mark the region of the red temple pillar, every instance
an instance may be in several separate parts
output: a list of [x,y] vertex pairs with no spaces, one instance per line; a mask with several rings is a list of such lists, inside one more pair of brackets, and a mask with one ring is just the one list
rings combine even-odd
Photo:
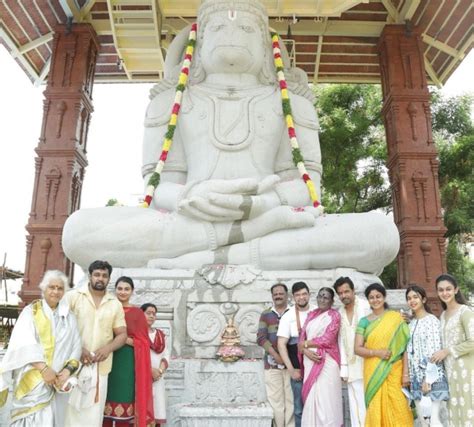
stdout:
[[92,111],[92,92],[95,67],[99,44],[93,28],[88,24],[74,24],[70,29],[60,25],[56,30],[53,41],[52,58],[47,87],[44,93],[42,130],[36,150],[34,187],[31,209],[27,226],[26,258],[25,273],[20,296],[25,304],[40,296],[38,285],[45,271],[49,269],[57,269],[63,271],[72,281],[73,275],[73,264],[65,257],[61,243],[63,225],[70,214],[79,208],[84,171],[87,164],[86,153],[86,142],[89,123]]
[[402,25],[387,25],[382,34],[378,46],[380,57],[383,97],[383,113],[387,139],[389,176],[392,190],[394,218],[400,233],[401,243],[398,259],[398,284],[402,289],[412,283],[418,283],[426,289],[431,300],[436,302],[434,284],[436,276],[446,271],[445,229],[441,208],[438,178],[438,161],[436,148],[432,136],[429,92],[427,87],[421,38],[418,29],[410,30]]

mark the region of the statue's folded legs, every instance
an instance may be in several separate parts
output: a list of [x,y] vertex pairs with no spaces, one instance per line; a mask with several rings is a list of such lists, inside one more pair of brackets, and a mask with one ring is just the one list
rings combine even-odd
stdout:
[[112,207],[80,210],[73,214],[66,223],[63,235],[64,249],[70,259],[81,266],[85,266],[95,259],[106,259],[115,266],[134,267],[185,268],[198,268],[205,264],[251,264],[259,268],[273,270],[289,270],[346,267],[377,274],[397,255],[399,244],[397,228],[387,216],[374,212],[359,214],[326,215],[315,218],[309,212],[302,212],[283,206],[274,209],[254,219],[229,223],[206,223],[197,221],[176,213],[165,213],[147,209],[128,207]]

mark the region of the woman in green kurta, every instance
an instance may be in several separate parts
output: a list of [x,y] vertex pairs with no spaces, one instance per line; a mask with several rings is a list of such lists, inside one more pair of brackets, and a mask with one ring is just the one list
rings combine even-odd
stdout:
[[467,303],[460,290],[454,277],[448,274],[443,274],[436,279],[436,285],[438,296],[444,309],[441,318],[441,326],[443,349],[433,354],[431,361],[436,364],[444,360],[448,378],[450,397],[448,404],[449,425],[459,427],[474,426],[474,313]]
[[123,306],[127,328],[127,337],[126,345],[114,352],[112,370],[108,377],[108,384],[107,399],[104,412],[104,421],[103,426],[128,426],[132,424],[142,427],[154,423],[152,387],[150,352],[150,340],[148,334],[148,325],[142,310],[130,304],[130,298],[135,287],[131,278],[124,276],[118,279],[115,286],[117,297]]

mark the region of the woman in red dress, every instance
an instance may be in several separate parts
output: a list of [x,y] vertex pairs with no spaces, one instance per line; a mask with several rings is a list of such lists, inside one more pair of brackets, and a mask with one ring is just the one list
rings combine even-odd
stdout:
[[148,325],[142,310],[130,304],[130,299],[133,293],[134,285],[131,278],[124,276],[116,280],[115,289],[116,295],[123,306],[127,328],[128,337],[125,345],[121,348],[114,352],[112,370],[108,377],[108,387],[103,426],[129,426],[133,424],[140,427],[154,424],[152,385],[150,353],[150,340],[148,334]]

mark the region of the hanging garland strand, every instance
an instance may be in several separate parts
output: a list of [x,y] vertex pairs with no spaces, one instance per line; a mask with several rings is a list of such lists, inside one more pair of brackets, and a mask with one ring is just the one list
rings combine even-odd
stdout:
[[293,162],[298,169],[301,177],[306,185],[312,202],[314,207],[318,207],[320,205],[314,184],[306,169],[303,156],[299,147],[294,126],[294,123],[289,95],[285,78],[283,64],[279,42],[279,37],[277,33],[271,32],[274,62],[278,78],[282,102],[282,107],[287,127],[292,153]]
[[150,206],[154,193],[160,182],[162,172],[170,149],[172,144],[182,100],[182,96],[186,86],[195,46],[196,42],[197,24],[193,22],[189,35],[184,58],[177,86],[173,105],[169,122],[168,123],[167,131],[164,136],[161,153],[155,169],[148,181],[144,200],[141,206],[147,208]]

